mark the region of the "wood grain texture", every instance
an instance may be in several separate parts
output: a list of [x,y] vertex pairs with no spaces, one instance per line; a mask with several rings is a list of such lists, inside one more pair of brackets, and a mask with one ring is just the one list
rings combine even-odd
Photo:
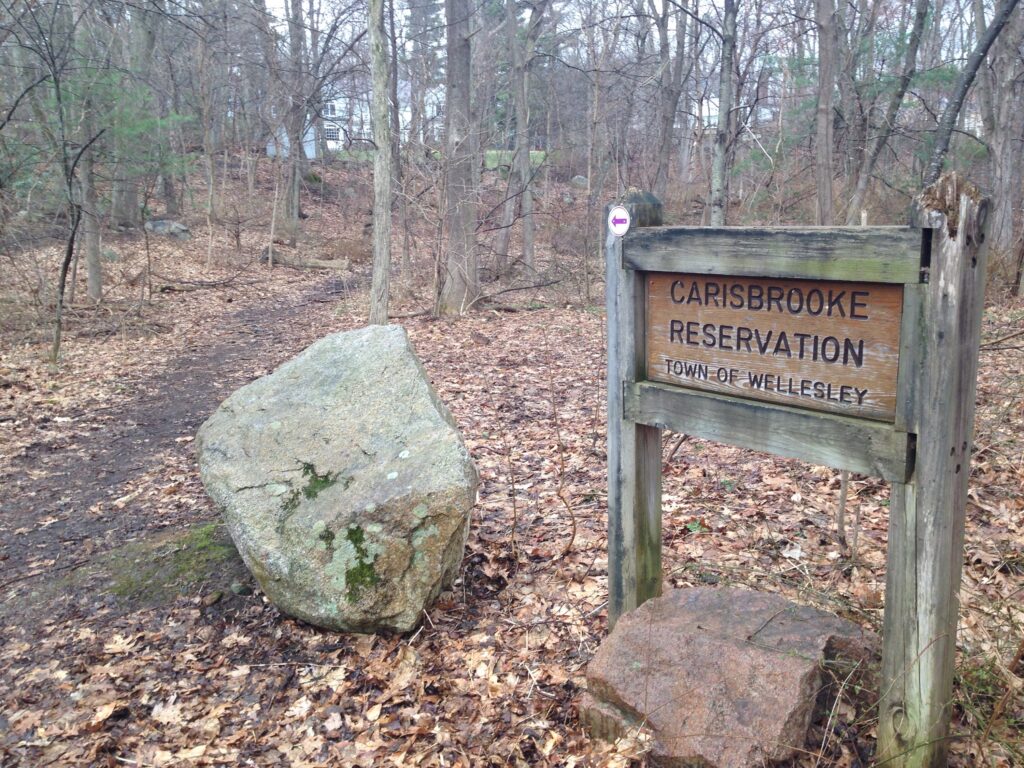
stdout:
[[644,424],[665,428],[702,438],[838,468],[843,468],[893,481],[905,481],[913,470],[913,437],[888,425],[862,419],[818,414],[794,408],[707,393],[701,393],[664,384],[639,383],[628,388],[625,397],[625,412],[628,419]]
[[624,386],[640,378],[643,365],[643,283],[636,274],[621,267],[621,239],[609,235],[606,245],[606,295],[608,334],[608,465],[609,627],[613,627],[619,616],[661,592],[661,432],[657,428],[634,423],[625,417],[623,398]]
[[917,220],[933,223],[929,280],[921,295],[922,346],[913,385],[914,401],[903,415],[907,428],[917,433],[916,469],[909,483],[894,483],[890,506],[889,550],[883,637],[882,698],[879,709],[878,760],[896,768],[938,768],[947,764],[947,741],[951,709],[964,535],[964,521],[973,434],[977,368],[985,277],[984,225],[987,202],[970,186],[951,173],[923,193]]
[[681,272],[720,275],[838,280],[906,284],[920,282],[920,230],[908,227],[747,228],[663,227],[633,231],[625,237],[623,259],[625,267],[639,271]]
[[899,369],[897,379],[897,408],[895,418],[895,425],[904,431],[913,432],[912,425],[917,423],[916,408],[917,399],[916,387],[921,375],[921,367],[923,363],[922,353],[924,346],[925,325],[924,310],[927,285],[922,284],[904,286],[903,306],[900,335]]
[[896,410],[903,286],[891,284],[725,277],[668,273],[645,274],[648,289],[647,338],[647,378],[681,386],[839,414],[894,421]]

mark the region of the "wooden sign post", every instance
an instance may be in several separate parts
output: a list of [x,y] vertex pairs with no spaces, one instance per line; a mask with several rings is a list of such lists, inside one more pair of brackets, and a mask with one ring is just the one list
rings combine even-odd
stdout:
[[950,713],[966,501],[984,284],[984,229],[988,203],[955,175],[947,175],[921,195],[911,227],[721,229],[660,227],[607,238],[609,538],[609,623],[661,592],[661,429],[665,429],[883,478],[892,483],[878,739],[879,761],[902,768],[944,766]]

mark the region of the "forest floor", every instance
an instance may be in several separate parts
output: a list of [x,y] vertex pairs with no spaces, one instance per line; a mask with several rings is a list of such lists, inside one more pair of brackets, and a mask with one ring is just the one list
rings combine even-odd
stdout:
[[[319,630],[281,615],[264,599],[243,567],[199,481],[192,444],[196,429],[224,397],[329,332],[360,327],[366,312],[366,263],[343,272],[205,263],[204,241],[183,246],[160,244],[154,257],[166,289],[138,307],[115,290],[106,308],[74,310],[60,368],[48,365],[43,337],[7,330],[0,356],[0,765],[292,765],[296,766],[479,765],[623,766],[643,763],[644,741],[592,742],[581,730],[576,709],[588,661],[607,632],[604,309],[547,289],[518,295],[515,307],[483,309],[451,322],[419,314],[401,319],[441,396],[458,422],[482,479],[461,575],[410,636],[346,635]],[[888,488],[881,481],[853,476],[848,506],[860,518],[855,553],[836,540],[837,471],[668,434],[664,448],[664,564],[667,586],[736,585],[778,592],[880,630],[884,589]],[[1019,338],[998,341],[1024,328],[1024,302],[993,305],[986,314],[966,544],[951,765],[1024,766],[1024,688],[1010,667],[1024,628],[1024,357]],[[871,765],[875,726],[869,701],[849,699],[816,724],[799,767]],[[411,316],[429,303],[416,286],[394,311]],[[139,243],[127,235],[112,245],[128,255]]]

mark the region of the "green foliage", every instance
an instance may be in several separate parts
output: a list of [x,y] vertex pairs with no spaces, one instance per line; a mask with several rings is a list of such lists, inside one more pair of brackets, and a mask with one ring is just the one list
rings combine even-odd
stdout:
[[916,73],[913,82],[914,88],[933,89],[949,92],[960,77],[960,69],[952,65],[945,65],[926,69]]
[[1000,745],[1010,755],[1017,759],[1010,762],[1015,765],[1024,758],[1024,747],[1019,736],[1024,732],[1024,707],[1020,706],[1021,695],[1018,690],[1016,697],[1010,690],[1006,675],[1001,671],[999,661],[993,656],[969,660],[957,670],[955,685],[958,701],[964,712],[965,717],[979,731],[988,731],[989,742]]
[[[494,149],[487,149],[484,154],[484,167],[488,170],[494,170],[502,166],[510,166],[514,157],[514,151],[510,150]],[[547,153],[542,150],[530,150],[530,157],[531,167],[536,168],[540,167],[548,158]]]
[[102,180],[114,178],[135,179],[144,182],[163,173],[187,174],[193,163],[193,158],[179,156],[170,149],[170,135],[191,120],[181,115],[159,116],[148,85],[138,83],[115,68],[99,68],[86,60],[62,72],[59,92],[49,81],[40,85],[20,107],[21,114],[27,118],[32,99],[39,106],[31,114],[45,116],[45,121],[22,119],[9,123],[0,139],[0,188],[8,193],[17,207],[31,198],[30,212],[46,217],[68,203],[63,164],[72,157],[77,146],[86,139],[81,128],[83,117],[87,112],[91,114],[93,132],[103,131],[102,138],[90,147],[97,169],[101,201],[109,190]]
[[684,526],[689,533],[696,534],[706,533],[710,532],[710,528],[705,523],[702,519],[693,519],[685,524]]
[[374,158],[374,151],[369,149],[348,148],[350,149],[337,150],[334,154],[337,159],[344,162],[359,163],[372,163]]

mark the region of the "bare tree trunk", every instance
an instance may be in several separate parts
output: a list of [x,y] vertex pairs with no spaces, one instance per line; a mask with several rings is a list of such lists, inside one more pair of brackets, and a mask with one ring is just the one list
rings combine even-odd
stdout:
[[711,173],[711,226],[722,226],[726,225],[728,198],[727,157],[730,132],[730,121],[733,99],[733,60],[736,38],[737,0],[724,0],[724,13],[722,35],[722,52],[720,72],[718,113]]
[[[688,17],[679,12],[675,21],[675,56],[672,55],[672,43],[669,26],[671,13],[668,0],[664,0],[660,13],[653,0],[649,0],[651,13],[655,16],[658,33],[661,76],[658,109],[658,132],[657,155],[655,159],[655,174],[651,190],[661,200],[665,199],[674,146],[674,129],[679,103],[683,89],[685,61],[687,57],[686,42]],[[689,0],[683,0],[682,9],[689,10]],[[692,65],[686,68],[687,75],[692,69]]]
[[[95,145],[91,145],[79,154],[80,173],[78,177],[80,200],[76,207],[77,220],[74,229],[83,228],[82,245],[84,249],[87,277],[87,296],[96,303],[102,300],[103,286],[99,200],[96,187],[95,166]],[[96,111],[92,97],[87,87],[80,114],[81,126],[80,142],[83,147],[97,135],[96,122]],[[91,19],[87,19],[87,12],[83,4],[79,19],[78,34],[81,53],[91,57]]]
[[816,0],[815,12],[818,29],[818,98],[816,116],[816,159],[815,172],[817,196],[816,201],[816,224],[833,225],[832,155],[833,143],[832,103],[835,79],[834,73],[835,51],[835,0]]
[[508,256],[511,239],[512,228],[515,220],[517,197],[513,190],[514,176],[510,169],[505,192],[505,198],[502,204],[502,214],[498,228],[493,241],[493,249],[495,257],[495,268],[497,276],[505,276],[509,270],[509,263]]
[[905,54],[901,76],[898,84],[890,99],[882,125],[877,129],[878,133],[877,137],[871,140],[862,165],[857,176],[856,186],[847,210],[846,224],[850,226],[857,224],[877,161],[894,130],[895,122],[905,94],[916,71],[918,50],[931,0],[917,0],[914,20]]
[[374,162],[373,263],[369,318],[369,324],[386,324],[388,319],[391,255],[390,242],[391,230],[392,178],[393,152],[389,104],[390,98],[390,83],[387,41],[384,24],[384,0],[369,0],[369,32],[371,55],[372,87],[372,113],[375,150]]
[[[508,273],[509,269],[508,255],[511,239],[512,228],[515,221],[518,198],[516,191],[516,174],[514,170],[515,155],[509,166],[509,170],[499,227],[493,241],[496,274],[500,277]],[[505,0],[505,21],[508,57],[510,69],[510,81],[514,81],[517,76],[514,64],[518,47],[518,23],[516,17],[516,0]],[[515,129],[517,133],[512,145],[518,150],[518,124]],[[511,96],[514,102],[517,98],[516,89],[513,83]],[[518,121],[518,109],[514,107],[512,113]],[[506,145],[503,135],[502,148]]]
[[[83,154],[81,165],[81,172],[79,182],[82,194],[81,219],[83,234],[82,244],[85,251],[85,259],[87,271],[87,295],[93,302],[99,302],[102,298],[103,283],[101,253],[101,236],[98,212],[98,198],[95,179],[93,152],[91,150]],[[84,133],[88,136],[94,132],[91,118],[83,120]]]
[[398,68],[399,64],[395,17],[395,0],[388,0],[387,10],[389,31],[387,36],[389,48],[390,66],[388,77],[391,106],[390,110],[392,150],[392,166],[394,179],[400,183],[402,178],[401,157],[401,133],[398,86]]
[[217,215],[216,186],[214,159],[217,149],[212,87],[211,78],[205,75],[213,68],[213,55],[207,37],[211,32],[207,29],[200,39],[198,66],[199,98],[203,139],[203,163],[207,190],[205,211],[208,228],[212,234],[213,223]]
[[521,41],[515,0],[507,0],[505,5],[510,74],[510,86],[515,124],[515,130],[509,188],[503,210],[501,227],[495,239],[495,248],[498,272],[503,275],[508,269],[507,255],[512,225],[515,220],[517,201],[522,229],[522,249],[523,263],[530,269],[534,263],[534,232],[530,130],[529,89],[530,66],[549,0],[540,0],[531,6],[531,14]]
[[437,305],[438,314],[446,316],[462,314],[480,295],[475,228],[477,214],[476,187],[477,138],[473,131],[471,107],[471,70],[472,56],[469,0],[446,0],[447,38],[446,125],[447,174],[446,183],[446,217],[448,228],[448,249],[442,286]]
[[[516,185],[519,195],[523,264],[532,270],[534,263],[534,220],[533,215],[531,145],[530,141],[528,89],[529,70],[528,57],[532,57],[532,49],[523,50],[514,38],[512,67],[513,83],[513,97],[515,113],[516,128],[513,164]],[[547,2],[540,2],[541,11]],[[536,14],[538,6],[533,7]]]
[[936,131],[935,146],[924,182],[927,186],[938,180],[960,110],[983,60],[1005,26],[1012,12],[1016,7],[1019,0],[1003,0],[997,8],[992,21],[983,38],[972,53],[958,81],[952,97],[947,103],[938,124]]
[[410,291],[412,279],[411,272],[409,216],[408,211],[408,201],[405,191],[405,179],[403,161],[398,84],[399,74],[398,41],[396,33],[395,14],[395,0],[389,0],[388,9],[390,64],[389,80],[391,105],[392,177],[394,186],[397,191],[399,212],[402,224],[403,238],[400,265],[405,291]]
[[[996,122],[994,104],[994,94],[996,75],[990,62],[987,67],[978,73],[977,90],[979,110],[986,136],[991,136],[996,127]],[[981,43],[987,31],[987,25],[983,0],[973,0],[972,5],[976,43]]]
[[522,224],[522,252],[524,264],[531,270],[534,265],[534,228],[532,183],[533,171],[531,159],[529,92],[531,65],[549,0],[535,0],[531,7],[524,40],[520,46],[513,41],[513,81],[516,122],[515,160],[517,181],[521,190],[520,209]]
[[[157,34],[157,27],[162,16],[157,5],[151,9],[144,5],[133,12],[133,23],[129,33],[128,47],[131,64],[131,79],[134,83],[134,89],[141,95],[143,112],[151,113],[155,108],[148,91]],[[131,157],[134,151],[125,138],[115,141],[116,158],[111,211],[112,217],[116,225],[134,228],[140,224],[141,214],[139,201],[140,169],[138,162]],[[89,223],[85,219],[86,231]]]
[[301,0],[290,0],[290,11],[288,20],[291,79],[290,101],[286,127],[288,138],[287,179],[284,192],[284,210],[288,244],[294,246],[297,242],[300,225],[300,193],[305,157],[304,137],[307,115],[304,73],[305,69],[303,15]]
[[[988,247],[993,268],[989,275],[1009,278],[1012,286],[1016,284],[1015,214],[1020,207],[1021,153],[1017,148],[1024,131],[1024,88],[1021,83],[1022,64],[1018,51],[1024,35],[1024,15],[1017,13],[1012,15],[1007,27],[993,47],[990,56],[978,74],[975,87],[988,146],[992,183],[991,188],[992,206],[988,228]],[[987,33],[984,8],[981,0],[973,2],[976,39],[980,43]]]

